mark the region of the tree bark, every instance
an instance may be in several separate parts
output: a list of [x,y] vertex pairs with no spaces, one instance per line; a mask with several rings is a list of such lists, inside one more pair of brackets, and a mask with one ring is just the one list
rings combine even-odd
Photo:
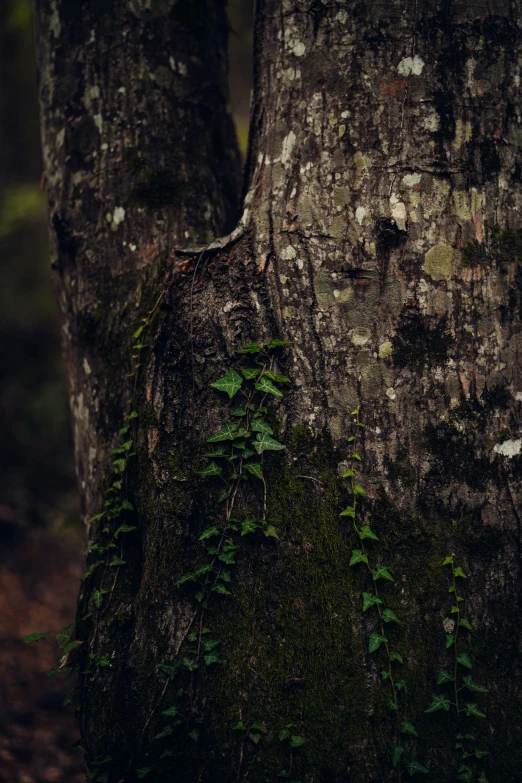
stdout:
[[[138,411],[126,496],[134,506],[117,522],[138,528],[123,539],[120,568],[99,567],[85,580],[80,599],[76,638],[83,641],[82,671],[94,659],[82,678],[81,725],[88,762],[109,780],[268,781],[284,769],[303,782],[398,780],[388,754],[398,729],[379,675],[383,659],[366,651],[375,620],[361,610],[360,594],[369,588],[361,571],[348,565],[358,541],[340,512],[350,499],[349,485],[340,478],[349,463],[353,408],[359,408],[364,425],[357,478],[367,488],[361,514],[380,539],[375,557],[395,575],[385,597],[403,623],[389,634],[404,660],[400,719],[413,721],[421,737],[409,739],[408,752],[430,769],[432,781],[456,778],[455,733],[472,732],[489,755],[479,763],[486,781],[517,781],[520,767],[520,638],[516,620],[521,581],[520,475],[522,236],[520,223],[522,11],[515,1],[326,3],[306,0],[258,0],[256,11],[254,89],[243,217],[232,234],[206,245],[235,227],[239,163],[226,102],[226,26],[222,2],[180,0],[76,3],[38,0],[38,30],[43,136],[58,296],[62,309],[78,474],[86,519],[100,512],[124,415]],[[290,339],[277,362],[294,385],[271,416],[287,451],[266,460],[268,521],[278,528],[279,540],[241,541],[231,595],[210,604],[204,620],[221,639],[223,664],[170,679],[160,667],[181,656],[197,603],[177,580],[203,563],[202,530],[219,521],[223,508],[200,475],[205,442],[229,410],[209,384],[243,361],[235,352],[246,342]],[[444,710],[426,715],[439,669],[447,667],[446,634],[453,627],[443,558],[452,553],[464,570],[467,616],[476,630],[467,643],[475,681],[486,684],[485,719],[467,719]],[[166,724],[161,712],[188,695],[189,716],[170,736],[154,740]],[[142,322],[147,327],[134,374],[131,338]],[[292,751],[277,735],[288,725],[306,744]],[[243,513],[262,501],[253,489],[239,499]],[[261,724],[258,743],[233,726]],[[102,541],[104,521],[90,524],[90,543]],[[104,603],[97,607],[94,593],[105,590]]]

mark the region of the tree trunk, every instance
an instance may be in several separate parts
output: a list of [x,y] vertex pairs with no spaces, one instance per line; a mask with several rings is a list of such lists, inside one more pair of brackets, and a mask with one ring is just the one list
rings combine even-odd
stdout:
[[[84,748],[96,780],[246,781],[260,783],[286,776],[304,783],[402,780],[415,760],[430,770],[432,780],[517,781],[520,776],[520,646],[517,619],[521,577],[520,482],[522,371],[519,342],[522,309],[521,124],[522,11],[515,1],[326,3],[309,0],[259,0],[256,11],[254,89],[243,217],[232,234],[203,247],[235,226],[239,161],[227,105],[224,0],[115,0],[109,3],[40,0],[37,4],[43,137],[58,296],[61,307],[80,489],[92,547],[80,598],[76,638],[84,642],[70,660],[83,671],[80,714]],[[243,343],[289,340],[292,345],[267,351],[292,382],[291,391],[268,405],[267,419],[285,451],[263,454],[266,498],[253,477],[219,504],[217,480],[205,475],[206,440],[228,419],[236,401],[209,386],[228,371],[254,367],[257,354],[237,354]],[[238,547],[227,595],[215,593],[227,537]],[[470,675],[488,694],[436,684],[439,669]],[[204,662],[205,627],[219,643],[221,663]],[[485,758],[463,759],[455,734],[477,736],[463,751],[488,750]],[[210,548],[212,580],[199,586],[189,576],[208,562]],[[362,613],[361,592],[372,596],[377,585],[383,602]],[[374,577],[361,564],[350,566],[353,550],[367,553]],[[201,534],[213,526],[223,532],[215,551]],[[447,700],[443,708],[425,715],[434,694]],[[385,606],[397,614],[401,624],[380,622]],[[455,663],[455,618],[466,620],[457,636],[460,663]],[[256,520],[257,532],[240,536],[245,518]],[[393,768],[390,747],[404,747],[404,755]],[[419,737],[398,730],[404,720],[414,724]],[[376,579],[378,567],[387,567],[395,580]],[[347,438],[361,432],[356,458]],[[450,592],[452,571],[462,603]],[[364,541],[363,524],[378,538]]]

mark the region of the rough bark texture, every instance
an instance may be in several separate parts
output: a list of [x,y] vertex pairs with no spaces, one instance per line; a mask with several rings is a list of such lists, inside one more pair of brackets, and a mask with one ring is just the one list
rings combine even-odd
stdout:
[[[440,563],[452,551],[468,573],[469,618],[478,630],[471,643],[475,680],[488,683],[487,719],[472,725],[491,755],[484,763],[489,781],[517,781],[520,776],[520,637],[516,621],[521,582],[520,475],[522,236],[520,231],[522,15],[518,2],[334,2],[261,0],[257,7],[254,93],[245,208],[238,231],[206,253],[180,262],[178,253],[233,228],[238,165],[226,105],[224,16],[221,2],[152,2],[76,3],[40,0],[39,39],[44,150],[75,434],[78,472],[86,516],[97,513],[110,467],[109,453],[132,393],[124,381],[130,367],[131,333],[163,293],[137,381],[137,463],[128,486],[138,532],[128,539],[116,585],[102,569],[84,583],[79,618],[90,608],[94,616],[78,625],[78,639],[90,639],[88,649],[112,662],[83,679],[81,723],[88,759],[112,758],[104,767],[111,781],[136,779],[137,769],[152,767],[151,779],[199,781],[271,781],[289,760],[275,732],[290,722],[308,742],[294,754],[292,775],[304,782],[396,780],[388,761],[393,732],[376,657],[366,653],[371,623],[359,608],[364,579],[347,565],[355,543],[349,527],[338,516],[349,495],[338,477],[346,465],[351,409],[360,404],[365,424],[361,476],[370,493],[363,507],[380,539],[379,554],[397,577],[388,601],[405,622],[396,645],[405,658],[406,712],[422,734],[415,752],[439,782],[455,778],[454,735],[462,726],[444,712],[424,716],[438,671],[446,662],[447,583]],[[175,586],[179,576],[202,561],[199,534],[221,512],[197,474],[200,445],[223,415],[223,406],[207,385],[238,359],[233,352],[244,343],[277,335],[293,341],[280,363],[295,384],[276,415],[287,451],[268,466],[268,518],[281,530],[278,544],[241,545],[232,596],[213,606],[207,624],[220,630],[225,664],[191,678],[193,721],[202,730],[197,744],[183,730],[167,739],[173,755],[159,761],[166,744],[152,740],[164,723],[158,714],[177,697],[156,666],[173,659],[193,611],[190,595]],[[256,746],[231,730],[238,719],[263,722],[268,734]],[[92,590],[113,589],[107,609],[93,610]]]

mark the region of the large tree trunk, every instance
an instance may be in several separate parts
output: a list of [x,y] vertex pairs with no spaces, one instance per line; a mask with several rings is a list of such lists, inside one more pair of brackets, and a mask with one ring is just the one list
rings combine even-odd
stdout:
[[[81,724],[88,761],[110,780],[243,781],[265,783],[292,764],[291,778],[304,782],[400,780],[402,767],[392,768],[389,748],[398,742],[398,720],[414,722],[420,738],[401,736],[407,753],[428,767],[435,782],[457,777],[456,732],[471,732],[491,755],[477,764],[491,782],[520,779],[520,649],[517,616],[521,581],[520,470],[522,235],[520,231],[522,12],[515,0],[324,3],[310,0],[259,0],[256,12],[254,93],[243,217],[232,235],[194,252],[235,226],[239,163],[227,106],[224,0],[115,0],[111,3],[38,0],[43,135],[58,295],[62,310],[80,491],[86,519],[101,513],[111,479],[111,450],[131,435],[117,435],[131,409],[135,456],[125,465],[122,491],[135,508],[91,522],[90,543],[105,545],[120,524],[138,528],[116,539],[123,566],[100,565],[83,583],[77,627],[82,675]],[[287,451],[266,458],[267,518],[280,537],[240,537],[230,596],[213,595],[204,611],[180,576],[206,563],[201,534],[210,525],[222,526],[229,502],[219,505],[212,482],[201,476],[205,440],[228,418],[229,405],[208,383],[246,363],[235,351],[245,342],[290,339],[277,361],[294,385],[269,415]],[[380,537],[368,545],[373,562],[388,566],[396,580],[382,590],[403,624],[389,630],[390,643],[404,658],[398,716],[389,712],[384,650],[366,652],[378,616],[361,612],[361,593],[372,588],[365,571],[347,564],[359,544],[348,517],[338,516],[352,495],[341,475],[351,462],[352,410],[358,406],[364,425],[357,478],[367,491],[359,517]],[[462,590],[475,633],[461,636],[476,681],[488,685],[489,694],[461,696],[487,712],[487,719],[459,717],[453,708],[426,715],[439,669],[453,665],[444,640],[453,623],[444,557],[450,553],[469,576]],[[171,680],[161,667],[185,656],[189,623],[218,635],[223,663],[177,673]],[[263,497],[246,483],[236,498],[237,513],[262,515]],[[161,713],[175,703],[184,717],[169,735],[155,740],[169,719]],[[276,734],[287,725],[307,742],[294,750]],[[258,743],[233,725],[261,723]]]

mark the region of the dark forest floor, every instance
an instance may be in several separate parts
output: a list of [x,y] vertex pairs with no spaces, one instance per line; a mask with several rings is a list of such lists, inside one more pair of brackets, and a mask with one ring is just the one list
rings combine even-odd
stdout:
[[24,636],[35,631],[59,630],[74,620],[75,607],[82,569],[79,548],[44,531],[29,530],[1,542],[0,565],[0,783],[83,783],[85,776],[82,756],[72,747],[79,737],[73,706],[63,707],[64,698],[75,689],[76,682],[69,676],[61,675],[50,677],[45,673],[58,662],[59,651],[42,641],[27,646],[23,641]]

